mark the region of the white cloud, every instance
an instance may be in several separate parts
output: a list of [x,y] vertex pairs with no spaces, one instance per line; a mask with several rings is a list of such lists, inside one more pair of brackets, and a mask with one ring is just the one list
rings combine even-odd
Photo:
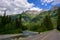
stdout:
[[47,6],[47,3],[42,3],[42,5]]
[[60,0],[54,0],[53,5],[59,4],[60,2]]
[[41,4],[44,5],[44,3]]
[[28,3],[27,0],[0,0],[0,7],[3,11],[4,9],[2,8],[6,8],[7,12],[8,15],[13,13],[14,14],[19,13],[28,9],[33,7],[35,5],[32,3]]
[[36,7],[34,7],[29,10],[34,10],[39,11],[44,10]]
[[53,1],[54,0],[40,0],[44,3],[49,3]]
[[[32,3],[28,3],[27,0],[0,0],[0,10],[8,10],[7,11],[7,15],[16,14],[18,14],[22,12],[23,11],[25,11],[29,9],[32,10],[38,10],[39,11],[43,9],[41,9],[36,7],[32,7],[35,5]],[[54,5],[58,4],[59,2],[60,4],[60,0],[41,0],[42,4],[43,5],[47,6],[48,5],[44,3],[52,3],[50,2],[54,1],[53,4]],[[0,14],[1,15],[2,14],[3,16],[3,11],[1,11]]]
[[41,1],[43,6],[44,4],[43,3],[49,3],[54,2],[51,4],[55,5],[60,3],[60,0],[41,0]]

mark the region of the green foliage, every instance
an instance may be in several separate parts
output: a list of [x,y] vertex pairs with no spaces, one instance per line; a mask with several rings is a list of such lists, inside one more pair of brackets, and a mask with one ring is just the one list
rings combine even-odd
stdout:
[[57,25],[57,29],[60,30],[60,6],[57,11],[58,11],[58,16]]
[[[12,20],[10,16],[5,16],[5,13],[4,16],[0,16],[0,34],[8,34],[12,33],[10,34],[15,33],[21,33],[22,31],[22,30],[19,26],[21,22],[20,23],[21,19],[20,17],[19,20],[20,21],[14,20]],[[14,27],[18,27],[19,28],[16,28]],[[18,26],[18,24],[19,24],[19,25]],[[16,25],[17,26],[15,26],[15,25]]]
[[[5,16],[0,16],[0,34],[11,34],[14,33],[12,34],[16,33],[20,33],[24,30],[36,31],[40,33],[41,32],[47,31],[48,30],[52,30],[53,28],[53,24],[56,22],[54,20],[57,18],[56,11],[57,10],[51,11],[50,10],[48,11],[43,12],[38,15],[36,15],[25,13],[24,12],[21,14],[16,15],[6,16],[6,12],[4,15]],[[51,20],[52,18],[54,22],[53,23],[52,25],[52,20]],[[46,15],[49,14],[50,13],[50,15]],[[45,18],[44,19],[44,17],[45,17]]]
[[[32,31],[38,31],[38,30],[40,26],[38,23],[32,23],[30,29]],[[32,24],[33,24],[33,25],[32,26]]]
[[53,28],[53,24],[52,23],[49,15],[48,15],[46,16],[45,17],[43,23],[47,30],[52,30]]

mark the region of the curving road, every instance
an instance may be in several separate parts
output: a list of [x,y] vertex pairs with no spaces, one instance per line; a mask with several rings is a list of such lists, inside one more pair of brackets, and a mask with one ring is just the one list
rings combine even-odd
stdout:
[[24,39],[25,40],[60,40],[60,32],[59,32],[55,29],[51,31],[43,34],[41,34],[31,37]]
[[59,32],[56,30],[55,30],[50,33],[48,35],[45,39],[43,37],[43,40],[60,40],[60,32]]
[[36,34],[38,35],[28,37],[23,39],[20,39],[20,34],[19,34],[15,35],[17,34],[13,35],[14,34],[10,35],[0,35],[0,40],[60,40],[60,32],[59,32],[55,29],[46,33],[40,34]]

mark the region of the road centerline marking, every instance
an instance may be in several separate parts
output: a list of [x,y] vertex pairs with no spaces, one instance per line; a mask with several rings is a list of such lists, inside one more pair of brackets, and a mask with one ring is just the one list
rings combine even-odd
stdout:
[[46,39],[49,35],[46,36],[41,39],[42,40]]
[[44,40],[50,35],[51,35],[52,31],[51,33],[46,35],[47,36],[45,36],[40,40]]

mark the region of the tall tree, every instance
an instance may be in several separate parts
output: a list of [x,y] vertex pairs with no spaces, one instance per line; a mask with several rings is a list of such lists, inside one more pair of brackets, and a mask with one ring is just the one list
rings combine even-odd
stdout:
[[45,16],[43,23],[47,30],[52,30],[53,29],[53,25],[49,14]]
[[26,29],[22,24],[22,14],[20,14],[20,17],[19,15],[15,22],[15,26],[18,30],[19,27],[20,29],[25,30]]
[[57,29],[60,30],[60,6],[57,11],[59,12],[57,12],[58,14],[57,25]]
[[6,22],[6,11],[4,11],[4,14],[1,21],[2,26],[5,26]]

